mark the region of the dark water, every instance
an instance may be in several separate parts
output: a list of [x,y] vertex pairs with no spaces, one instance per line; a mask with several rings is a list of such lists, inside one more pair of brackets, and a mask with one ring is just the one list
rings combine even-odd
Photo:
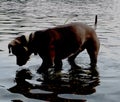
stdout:
[[[118,0],[59,0],[1,0],[0,3],[0,102],[44,102],[48,101],[55,102],[119,102],[120,90],[120,61],[119,63],[120,57],[120,23],[120,1]],[[94,20],[96,13],[98,16],[98,22],[96,31],[101,43],[101,46],[98,61],[98,65],[97,70],[92,71],[88,69],[89,65],[89,58],[85,50],[77,57],[76,62],[84,69],[75,71],[70,70],[69,71],[70,67],[66,60],[63,61],[64,64],[62,73],[54,73],[50,72],[48,80],[35,72],[41,63],[41,59],[37,56],[31,56],[31,60],[24,66],[21,68],[15,64],[15,56],[10,56],[8,53],[7,44],[15,37],[21,34],[28,34],[36,30],[52,27],[66,23],[75,22],[83,22],[91,26],[95,25],[94,24]],[[32,74],[32,79],[28,78],[25,80],[15,82],[16,72],[19,68],[19,73],[22,68],[25,68],[30,70]],[[23,74],[24,78],[26,78],[26,74]]]

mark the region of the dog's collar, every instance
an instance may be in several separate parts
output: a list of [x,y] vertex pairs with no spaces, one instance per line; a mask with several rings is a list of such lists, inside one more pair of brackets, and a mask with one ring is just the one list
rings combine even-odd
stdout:
[[29,41],[29,36],[31,35],[25,35],[25,38],[28,44]]
[[[31,42],[34,38],[34,32],[30,34],[29,37],[28,41]],[[26,40],[27,40],[27,39],[26,38]]]
[[[27,46],[30,52],[34,53],[36,56],[37,54],[34,48],[34,46],[32,44],[35,36],[35,32],[32,33],[29,35],[29,38],[27,42],[28,42],[28,45]],[[27,39],[26,40],[27,40]]]
[[28,35],[24,35],[26,40],[27,44],[31,42],[34,38],[34,33],[32,33]]

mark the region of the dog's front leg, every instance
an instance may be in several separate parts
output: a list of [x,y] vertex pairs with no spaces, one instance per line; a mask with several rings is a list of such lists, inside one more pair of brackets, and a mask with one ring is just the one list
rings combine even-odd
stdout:
[[48,57],[44,58],[42,58],[43,61],[40,67],[37,71],[37,73],[41,74],[42,73],[47,73],[49,68],[52,66],[52,62],[50,58]]
[[54,69],[55,67],[55,72],[63,70],[62,69],[62,60],[61,59],[56,57],[54,61],[55,64]]

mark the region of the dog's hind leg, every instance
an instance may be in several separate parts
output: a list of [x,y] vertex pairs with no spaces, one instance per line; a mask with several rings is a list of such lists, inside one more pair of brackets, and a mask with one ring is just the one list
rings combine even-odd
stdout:
[[[89,42],[90,45],[86,46],[88,47],[86,48],[88,53],[90,57],[90,63],[91,67],[96,67],[98,54],[100,45],[99,42]],[[93,44],[92,45],[92,43],[93,43]]]
[[68,58],[68,61],[72,68],[81,68],[75,63],[75,59],[77,56],[81,51],[80,50],[78,51],[73,55]]

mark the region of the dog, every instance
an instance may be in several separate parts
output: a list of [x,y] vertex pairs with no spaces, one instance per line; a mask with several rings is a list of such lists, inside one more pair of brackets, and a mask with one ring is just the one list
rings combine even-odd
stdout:
[[[77,55],[85,49],[86,49],[90,58],[90,65],[95,67],[97,63],[97,59],[99,51],[100,45],[100,43],[94,28],[91,27],[85,24],[76,22],[78,23],[74,23],[62,25],[44,30],[35,31],[34,33],[29,34],[29,36],[27,36],[23,35],[18,37],[11,41],[8,45],[9,53],[13,52],[12,53],[16,56],[17,61],[17,65],[21,66],[25,64],[28,60],[31,54],[33,53],[36,55],[37,53],[41,57],[43,61],[40,67],[37,71],[39,73],[43,73],[47,71],[50,67],[54,67],[56,71],[57,70],[61,70],[62,66],[62,59],[68,58],[68,61],[71,66],[77,66],[76,62],[75,64],[75,59]],[[97,15],[95,18],[95,28],[97,24]]]

